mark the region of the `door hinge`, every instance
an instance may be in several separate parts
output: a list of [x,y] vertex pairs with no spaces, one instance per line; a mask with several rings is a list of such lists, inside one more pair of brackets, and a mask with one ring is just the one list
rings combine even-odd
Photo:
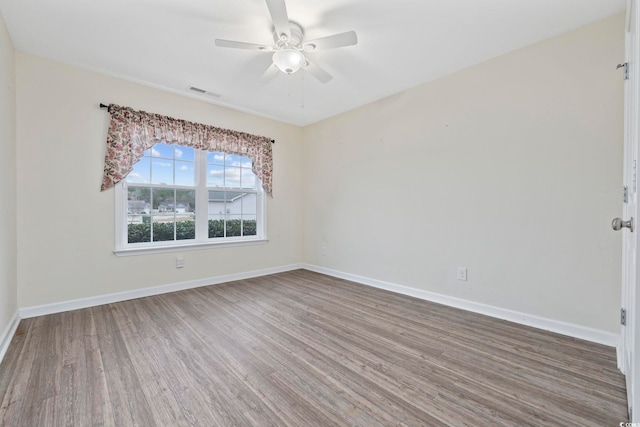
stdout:
[[628,203],[628,196],[629,196],[628,192],[628,188],[627,186],[623,186],[623,201],[624,203]]
[[616,69],[623,68],[623,78],[624,80],[628,80],[629,78],[629,74],[628,69],[629,67],[627,62],[625,62],[625,63],[617,65]]
[[623,308],[621,308],[620,317],[620,321],[621,325],[626,326],[626,310]]

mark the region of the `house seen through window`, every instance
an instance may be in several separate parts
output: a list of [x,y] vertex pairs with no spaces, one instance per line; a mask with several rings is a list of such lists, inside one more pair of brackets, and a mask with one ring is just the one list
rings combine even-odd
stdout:
[[121,238],[120,249],[219,242],[257,239],[262,237],[262,189],[259,181],[251,169],[251,160],[247,157],[219,152],[209,152],[160,142],[144,153],[144,157],[137,163],[121,185],[120,196],[123,200],[122,225],[126,224],[126,229],[117,230]]

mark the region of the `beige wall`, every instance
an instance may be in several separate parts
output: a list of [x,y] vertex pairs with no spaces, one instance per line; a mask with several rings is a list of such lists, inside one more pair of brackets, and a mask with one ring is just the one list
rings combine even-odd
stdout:
[[17,311],[16,243],[16,131],[15,120],[16,116],[15,61],[14,48],[7,32],[2,16],[0,14],[0,145],[1,149],[0,162],[0,303],[0,339],[3,332]]
[[[612,232],[609,223],[621,209],[623,84],[615,66],[624,59],[624,16],[617,16],[515,52],[308,127],[304,128],[304,246],[306,262],[327,268],[615,333],[619,331],[621,248],[620,234]],[[455,280],[458,266],[468,267],[468,283]],[[324,245],[328,256],[320,254]]]
[[[21,308],[154,286],[287,265],[302,261],[301,169],[302,149],[300,128],[215,106],[192,99],[98,74],[19,52],[16,56],[18,152],[18,250],[19,304]],[[269,244],[183,252],[186,268],[175,269],[175,253],[122,257],[114,256],[114,189],[100,193],[108,113],[98,108],[100,102],[115,103],[180,118],[271,137],[278,141],[274,146],[274,197],[267,202]]]

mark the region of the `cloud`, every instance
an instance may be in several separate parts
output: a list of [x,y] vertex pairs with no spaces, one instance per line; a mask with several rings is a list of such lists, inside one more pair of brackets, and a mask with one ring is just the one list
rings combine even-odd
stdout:
[[[208,173],[209,177],[209,183],[214,182],[221,184],[224,179],[227,186],[232,186],[234,187],[242,185],[242,187],[252,186],[256,185],[257,179],[250,169],[243,169],[232,167],[227,167],[225,170],[216,168],[217,169],[210,169]],[[242,183],[240,182],[242,178]]]
[[175,157],[177,158],[181,158],[184,153],[184,151],[176,147],[177,148],[174,148]]
[[178,168],[183,171],[189,170],[191,168],[187,167],[189,166],[183,165]]
[[155,148],[151,148],[151,152],[152,156],[157,157],[161,156],[160,155],[160,152],[156,149]]
[[173,165],[172,163],[164,162],[159,162],[157,161],[153,163],[153,166],[168,167],[172,167]]
[[127,182],[138,183],[148,183],[148,175],[145,176],[137,172],[132,171],[128,174],[126,178]]

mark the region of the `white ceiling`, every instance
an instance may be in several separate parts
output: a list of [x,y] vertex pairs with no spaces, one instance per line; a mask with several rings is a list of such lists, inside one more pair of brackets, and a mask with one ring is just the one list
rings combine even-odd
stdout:
[[[307,125],[547,38],[624,11],[626,0],[290,0],[286,3],[290,19],[302,25],[307,40],[352,30],[358,32],[358,45],[308,54],[309,58],[333,75],[334,79],[323,85],[304,72],[288,75],[280,73],[271,81],[262,84],[259,79],[271,62],[271,53],[215,47],[214,39],[218,38],[272,45],[272,26],[265,0],[0,0],[0,9],[16,49],[21,51],[195,96],[188,88],[194,86],[219,94],[219,98],[198,94],[202,100],[299,125]],[[118,98],[99,101],[118,103]]]

